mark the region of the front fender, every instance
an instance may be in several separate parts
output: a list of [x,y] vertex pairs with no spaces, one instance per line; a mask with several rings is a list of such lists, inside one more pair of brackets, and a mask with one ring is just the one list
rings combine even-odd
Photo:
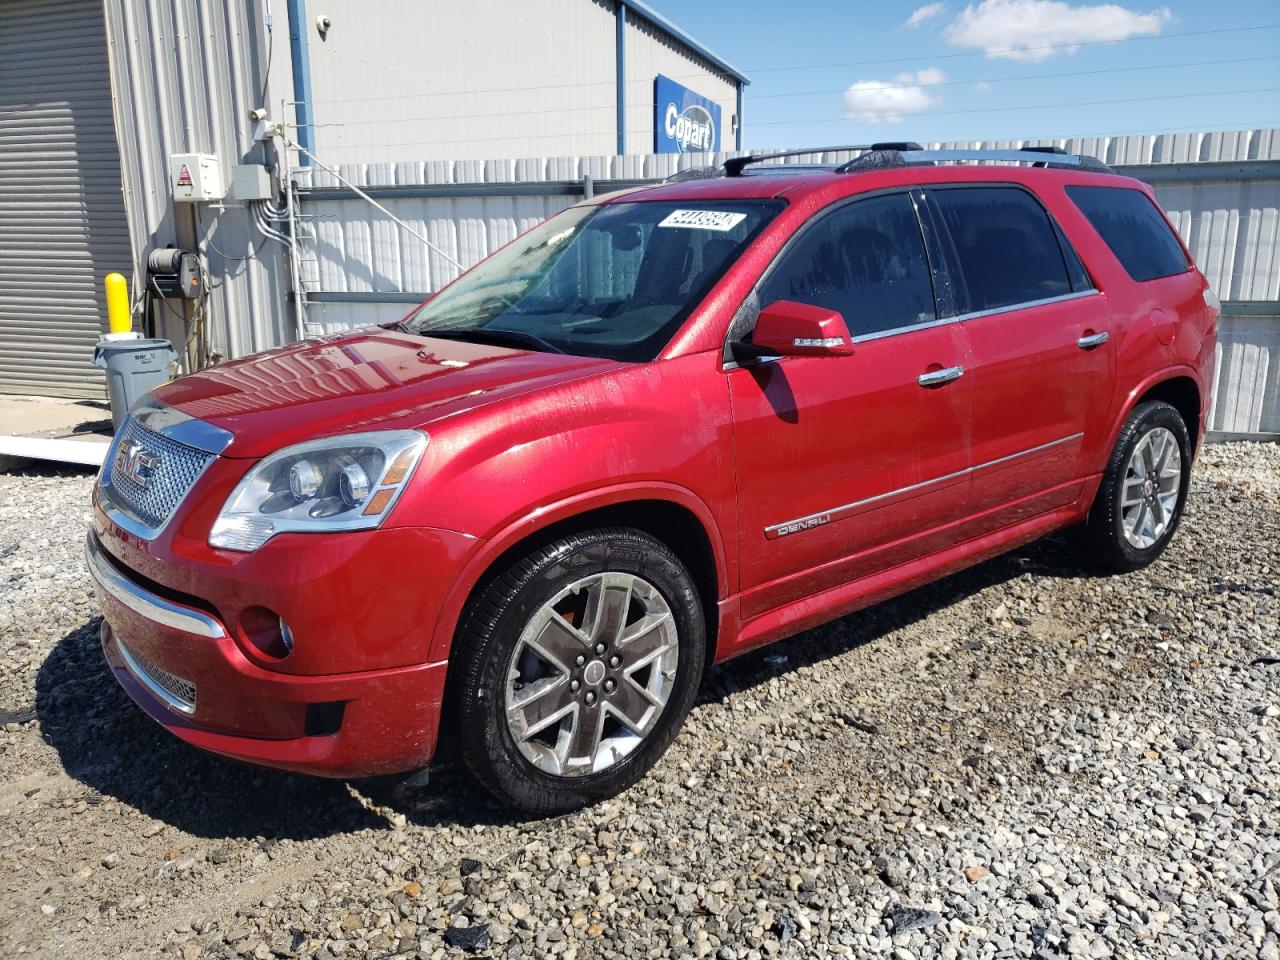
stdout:
[[720,532],[736,530],[732,429],[727,383],[714,352],[612,369],[592,377],[425,425],[431,439],[410,486],[391,518],[393,524],[432,527],[466,534],[485,544],[467,558],[462,576],[451,576],[450,599],[439,628],[445,639],[432,648],[447,650],[461,605],[487,566],[513,544],[548,525],[594,509],[637,500],[662,500],[681,506],[698,519],[714,548],[718,584],[731,591],[736,586],[736,541],[726,549]]
[[491,538],[479,542],[456,575],[444,600],[430,646],[432,662],[447,659],[463,609],[477,584],[497,559],[523,540],[553,525],[599,509],[637,501],[664,501],[687,509],[696,517],[708,536],[722,593],[729,576],[729,565],[722,537],[710,507],[692,491],[674,484],[653,482],[612,485],[563,497],[555,502],[538,507],[509,522]]

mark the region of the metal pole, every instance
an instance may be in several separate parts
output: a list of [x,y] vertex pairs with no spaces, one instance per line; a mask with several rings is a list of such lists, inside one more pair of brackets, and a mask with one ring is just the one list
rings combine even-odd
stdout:
[[623,0],[618,0],[616,12],[615,58],[616,72],[616,151],[619,156],[626,155],[626,93],[627,89],[625,52],[626,44],[626,25],[627,21],[626,6]]
[[298,253],[298,222],[296,218],[296,192],[293,187],[289,157],[288,142],[286,138],[284,149],[280,150],[282,170],[282,181],[286,194],[286,209],[288,214],[289,234],[289,267],[291,292],[294,300],[293,307],[297,340],[303,340],[306,336],[306,323],[304,286],[301,274],[301,263]]
[[[301,144],[309,149],[313,148],[313,120],[311,112],[312,97],[309,61],[308,24],[305,0],[287,0],[287,14],[290,38],[290,50],[295,108],[295,119],[298,129],[298,137]],[[305,155],[300,158],[300,166],[306,166],[308,162]]]
[[465,267],[448,253],[428,239],[360,188],[349,181],[336,170],[319,160],[315,155],[299,144],[290,144],[296,147],[316,165],[329,173],[342,184],[389,217],[394,222],[423,243],[461,271],[465,271]]

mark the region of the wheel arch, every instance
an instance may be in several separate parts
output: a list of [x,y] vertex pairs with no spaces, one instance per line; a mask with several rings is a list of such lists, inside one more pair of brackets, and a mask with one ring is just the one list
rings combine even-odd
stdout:
[[1194,378],[1186,374],[1176,374],[1149,386],[1130,405],[1130,410],[1141,403],[1154,400],[1166,402],[1177,410],[1185,423],[1190,439],[1192,456],[1197,453],[1200,437],[1202,410],[1202,397],[1199,384]]
[[1126,420],[1137,405],[1148,400],[1163,400],[1176,408],[1185,421],[1191,440],[1193,457],[1197,453],[1202,430],[1204,389],[1194,368],[1184,365],[1159,370],[1147,376],[1130,390],[1113,421],[1107,443],[1098,451],[1099,460],[1096,470],[1100,473],[1111,454]]
[[470,559],[449,592],[431,643],[431,661],[448,659],[461,616],[468,603],[513,559],[539,546],[571,534],[606,526],[625,526],[643,531],[668,546],[688,569],[699,592],[706,624],[708,665],[714,660],[718,635],[718,601],[726,594],[729,578],[726,555],[710,510],[692,493],[676,486],[628,485],[569,498],[510,523],[483,544]]

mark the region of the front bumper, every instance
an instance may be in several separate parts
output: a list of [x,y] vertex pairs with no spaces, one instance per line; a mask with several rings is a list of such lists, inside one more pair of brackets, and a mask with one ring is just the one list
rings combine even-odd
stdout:
[[447,664],[441,662],[324,676],[298,675],[274,671],[249,661],[219,615],[164,596],[141,582],[107,556],[94,533],[88,534],[87,561],[103,609],[102,644],[108,664],[124,689],[151,717],[175,735],[199,748],[244,761],[321,776],[356,777],[413,769],[425,765],[434,753]]

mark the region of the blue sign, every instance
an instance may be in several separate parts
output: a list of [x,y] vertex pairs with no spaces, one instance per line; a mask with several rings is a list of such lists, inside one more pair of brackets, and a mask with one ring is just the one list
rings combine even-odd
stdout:
[[655,79],[655,128],[654,153],[667,153],[712,152],[720,149],[721,107],[715,103],[665,76],[657,75]]

